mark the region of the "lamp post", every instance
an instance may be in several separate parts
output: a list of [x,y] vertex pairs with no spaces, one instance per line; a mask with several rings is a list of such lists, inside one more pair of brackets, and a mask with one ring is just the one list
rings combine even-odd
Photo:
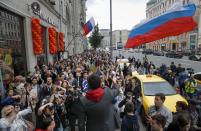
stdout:
[[112,0],[110,0],[110,58],[112,61]]

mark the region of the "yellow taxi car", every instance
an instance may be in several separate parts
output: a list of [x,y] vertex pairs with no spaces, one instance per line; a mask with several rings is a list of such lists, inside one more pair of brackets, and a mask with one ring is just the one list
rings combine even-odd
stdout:
[[170,111],[175,112],[176,112],[176,102],[179,101],[183,101],[187,103],[187,102],[180,94],[176,94],[176,92],[174,88],[164,79],[158,76],[154,75],[144,75],[134,74],[133,76],[133,80],[134,80],[136,85],[141,87],[141,98],[142,108],[141,112],[142,117],[145,117],[147,115],[148,109],[150,106],[154,105],[155,94],[157,93],[161,93],[165,94],[166,98],[164,104]]

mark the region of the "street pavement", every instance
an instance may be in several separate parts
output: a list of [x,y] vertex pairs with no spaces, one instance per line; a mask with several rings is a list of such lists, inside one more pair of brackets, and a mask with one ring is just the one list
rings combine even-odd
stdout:
[[[173,60],[175,64],[176,65],[181,64],[183,68],[184,67],[186,68],[190,68],[194,69],[195,74],[197,72],[201,72],[201,62],[197,61],[188,60],[188,58],[189,57],[185,56],[181,59],[173,58],[169,58],[165,56],[159,56],[147,55],[148,60],[153,62],[157,67],[161,66],[162,63],[167,64],[165,65],[169,66]],[[141,53],[132,52],[128,50],[123,50],[119,51],[117,50],[113,50],[113,57],[118,56],[120,54],[124,56],[126,58],[135,56],[134,57],[137,59],[143,60],[143,58],[145,55]]]

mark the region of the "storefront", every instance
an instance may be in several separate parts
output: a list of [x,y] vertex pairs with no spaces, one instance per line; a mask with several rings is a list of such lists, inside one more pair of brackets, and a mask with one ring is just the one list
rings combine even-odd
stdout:
[[[31,3],[32,20],[31,25],[32,23],[32,37],[34,53],[36,56],[38,66],[39,65],[45,64],[48,65],[50,61],[51,62],[57,61],[61,56],[64,51],[64,40],[65,28],[66,28],[62,23],[58,16],[55,15],[45,8],[44,7],[43,5],[37,2],[32,2],[34,3]],[[40,45],[40,47],[37,46]]]
[[188,36],[190,37],[189,42],[189,47],[190,45],[189,49],[194,50],[196,49],[197,37],[197,33],[192,33]]
[[3,64],[4,64],[2,71],[3,78],[4,78],[6,74],[15,75],[25,75],[27,70],[26,61],[25,44],[24,39],[23,17],[20,16],[8,10],[1,7],[0,8],[0,59],[3,60]]
[[166,45],[167,44],[163,43],[161,45],[161,51],[167,50],[166,49]]
[[[5,1],[5,3],[0,2],[0,62],[3,63],[3,67],[1,67],[0,76],[0,89],[3,81],[7,81],[9,79],[13,79],[14,76],[21,75],[26,76],[29,71],[33,71],[35,65],[49,64],[49,62],[57,61],[58,57],[57,54],[64,51],[64,39],[66,35],[65,28],[65,24],[61,22],[61,25],[59,25],[60,20],[58,16],[53,13],[42,4],[39,2],[35,2],[38,5],[31,7],[34,2],[29,3],[24,3],[21,5],[17,3],[13,2],[13,4],[7,3],[9,1]],[[40,8],[38,10],[34,10],[37,6]],[[17,8],[17,5],[23,7],[21,8]],[[35,24],[33,21],[34,19],[38,21],[38,24],[35,20]]]

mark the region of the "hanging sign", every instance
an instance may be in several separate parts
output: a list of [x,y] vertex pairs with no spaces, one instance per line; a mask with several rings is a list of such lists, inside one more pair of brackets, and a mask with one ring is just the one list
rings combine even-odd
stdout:
[[44,12],[40,9],[40,5],[36,2],[33,2],[31,5],[33,12],[33,13],[37,15],[43,20],[50,24],[54,25],[55,27],[59,27],[58,26],[54,20],[47,15],[48,14]]

